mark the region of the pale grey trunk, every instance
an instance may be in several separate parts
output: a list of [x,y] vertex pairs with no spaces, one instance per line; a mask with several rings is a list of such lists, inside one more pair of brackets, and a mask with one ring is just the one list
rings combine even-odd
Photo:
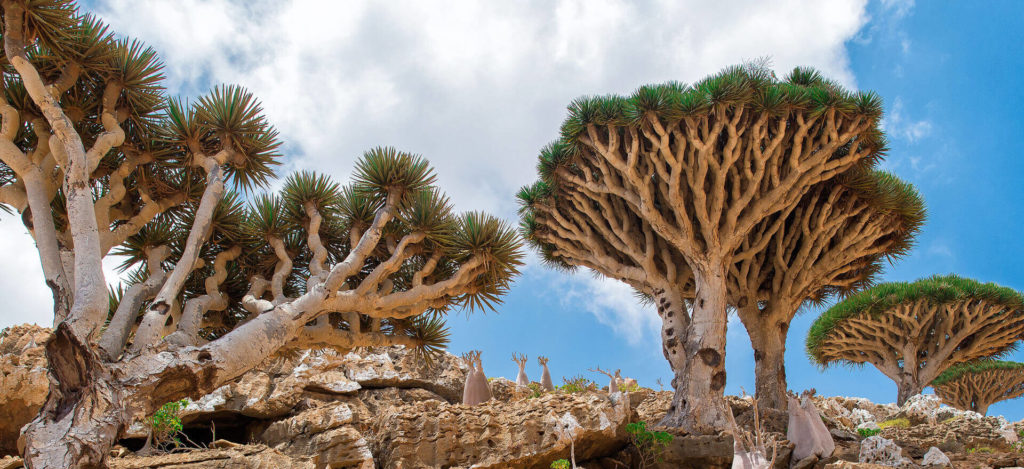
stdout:
[[725,267],[720,263],[712,263],[710,267],[700,267],[693,269],[696,288],[690,321],[685,320],[684,305],[679,294],[673,295],[678,299],[660,298],[658,307],[663,320],[662,336],[665,354],[674,372],[673,386],[676,390],[668,412],[661,422],[662,425],[682,428],[694,434],[713,434],[728,426],[727,408],[724,398],[724,388],[726,383],[725,352],[727,313]]
[[923,388],[912,374],[904,372],[897,384],[898,388],[897,405],[902,407],[909,398],[921,393]]
[[785,349],[788,324],[775,319],[770,315],[762,314],[754,304],[745,308],[752,308],[741,314],[741,318],[750,338],[754,353],[755,365],[755,395],[761,407],[786,410],[788,402],[787,395],[787,386],[785,370]]
[[60,323],[45,347],[50,370],[50,393],[40,414],[23,429],[22,440],[18,442],[28,469],[61,468],[88,469],[106,467],[105,463],[109,450],[126,424],[128,412],[123,402],[127,396],[95,355],[75,337],[67,323]]

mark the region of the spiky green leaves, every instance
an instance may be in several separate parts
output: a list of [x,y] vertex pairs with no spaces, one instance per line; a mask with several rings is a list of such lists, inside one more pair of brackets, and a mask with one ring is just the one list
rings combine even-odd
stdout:
[[808,333],[806,346],[809,354],[816,362],[823,364],[830,362],[831,358],[821,355],[821,348],[829,339],[830,333],[849,318],[864,317],[870,318],[892,313],[895,308],[917,302],[925,302],[931,305],[947,305],[959,302],[982,302],[1000,307],[1005,311],[1007,320],[1024,317],[1024,295],[1015,290],[992,283],[984,283],[952,274],[929,277],[912,282],[894,282],[884,283],[850,296],[835,305],[821,315],[812,325]]
[[568,107],[568,115],[561,128],[562,142],[574,147],[578,139],[586,136],[588,125],[637,126],[646,115],[662,121],[663,126],[683,118],[699,118],[712,112],[717,105],[735,108],[748,107],[753,111],[766,113],[774,117],[780,117],[792,112],[804,111],[816,115],[831,110],[850,116],[863,116],[875,120],[881,118],[881,101],[875,93],[856,93],[848,91],[836,83],[826,80],[815,69],[797,68],[783,81],[778,80],[772,71],[763,65],[755,63],[729,67],[690,86],[675,82],[641,86],[629,97],[610,95],[577,98]]
[[372,200],[383,201],[392,196],[401,205],[408,205],[417,194],[429,188],[435,182],[436,177],[427,160],[420,156],[398,151],[391,147],[378,147],[366,152],[356,164],[356,169],[353,177],[356,191]]
[[1024,373],[1024,363],[987,359],[977,360],[977,361],[960,364],[949,368],[932,381],[931,386],[941,386],[960,379],[968,374],[983,373],[989,371],[1014,371]]
[[479,212],[467,212],[459,219],[459,229],[454,238],[453,248],[459,258],[469,259],[475,256],[483,259],[486,272],[478,278],[466,299],[465,305],[473,309],[492,308],[509,289],[513,278],[518,274],[518,268],[522,263],[521,243],[514,229],[501,219]]

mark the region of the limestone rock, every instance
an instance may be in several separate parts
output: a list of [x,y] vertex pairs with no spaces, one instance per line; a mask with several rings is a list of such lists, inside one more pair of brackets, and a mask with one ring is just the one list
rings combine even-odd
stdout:
[[865,439],[861,443],[858,462],[887,465],[893,467],[913,467],[912,461],[902,455],[902,449],[891,440],[876,435]]
[[0,469],[17,469],[23,467],[23,462],[21,458],[16,456],[8,456],[10,455],[0,458]]
[[610,454],[625,444],[627,438],[624,429],[631,413],[624,399],[616,406],[604,395],[592,393],[565,394],[551,393],[538,398],[507,402],[493,400],[474,406],[453,405],[437,401],[427,401],[393,407],[379,414],[371,429],[379,466],[399,469],[417,467],[472,467],[476,468],[545,467],[553,460],[568,457],[569,443],[560,438],[553,429],[556,421],[568,414],[578,423],[575,448],[577,461]]
[[891,469],[892,466],[881,465],[877,464],[843,461],[837,461],[837,462],[828,464],[824,466],[824,469]]
[[442,397],[450,403],[461,402],[467,367],[454,356],[446,353],[436,360],[431,368],[426,367],[403,348],[397,347],[380,348],[381,352],[362,354],[350,353],[345,356],[345,373],[348,379],[358,383],[364,388],[419,388],[428,390]]
[[952,464],[949,458],[937,447],[932,447],[926,452],[921,465],[928,466],[950,467]]
[[243,445],[229,449],[208,449],[146,457],[132,456],[121,458],[113,458],[108,462],[110,469],[147,469],[151,468],[208,469],[316,469],[315,464],[307,458],[293,458],[262,445]]
[[907,418],[913,425],[924,423],[936,423],[938,410],[942,406],[941,401],[937,396],[930,394],[919,394],[909,398],[900,409],[892,418]]
[[50,336],[49,329],[27,324],[7,328],[0,332],[0,455],[14,454],[18,451],[16,443],[20,433],[20,429],[37,415],[47,397],[49,385],[44,352],[44,343]]

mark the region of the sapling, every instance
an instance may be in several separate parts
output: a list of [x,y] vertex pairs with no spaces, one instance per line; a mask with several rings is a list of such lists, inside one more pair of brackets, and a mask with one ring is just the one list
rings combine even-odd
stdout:
[[529,386],[530,381],[525,371],[527,360],[527,356],[520,354],[518,355],[514,353],[511,359],[518,364],[519,368],[517,376],[516,381],[517,386]]
[[481,350],[473,351],[476,369],[473,378],[473,385],[471,397],[472,405],[484,402],[492,398],[492,394],[484,371],[482,367]]
[[[609,392],[610,394],[619,392],[618,381],[617,377],[610,372],[603,370],[599,367],[595,369],[590,369],[589,371],[603,374],[607,376],[610,380],[609,387]],[[620,370],[616,370],[616,374],[618,374]]]
[[[730,432],[734,438],[734,457],[731,469],[769,469],[775,466],[777,454],[777,446],[775,441],[761,426],[758,402],[757,398],[751,397],[754,420],[753,433],[744,430],[738,426],[730,408],[728,415]],[[770,444],[772,448],[772,455],[770,461],[767,456],[767,448]],[[790,409],[799,408],[799,406],[791,406]],[[794,457],[794,461],[799,460]]]
[[462,403],[465,405],[471,405],[475,404],[471,400],[473,383],[476,370],[474,366],[475,361],[473,352],[471,351],[462,354],[462,360],[467,365],[468,369],[465,380]]
[[538,357],[538,361],[543,368],[543,372],[541,382],[541,388],[546,391],[553,391],[554,387],[549,370],[547,365],[549,358],[541,356]]

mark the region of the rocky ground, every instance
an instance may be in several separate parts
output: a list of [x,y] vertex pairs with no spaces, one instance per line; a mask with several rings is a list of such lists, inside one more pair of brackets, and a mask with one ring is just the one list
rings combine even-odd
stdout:
[[[607,392],[551,393],[531,398],[501,377],[490,382],[496,399],[472,408],[459,404],[466,370],[462,362],[447,354],[429,370],[412,360],[402,349],[390,348],[343,355],[331,351],[309,352],[276,357],[236,381],[188,405],[181,414],[187,438],[199,447],[152,456],[139,456],[148,428],[140,421],[113,452],[110,467],[122,469],[161,468],[422,468],[547,468],[553,460],[569,457],[570,441],[554,430],[558,424],[576,428],[574,444],[578,465],[591,469],[641,467],[635,450],[630,444],[626,424],[641,420],[656,423],[668,408],[671,393],[647,390],[609,396]],[[1002,468],[1024,466],[1024,445],[1017,442],[1017,432],[1024,431],[1024,422],[1014,423],[939,406],[932,396],[918,396],[901,409],[854,398],[814,397],[836,444],[836,454],[823,461],[790,461],[791,446],[785,441],[786,413],[766,411],[763,420],[780,442],[776,467],[854,468],[905,467]],[[0,334],[0,457],[0,469],[21,467],[16,457],[18,429],[41,407],[48,386],[41,346],[49,331],[33,326],[18,326]],[[677,434],[665,453],[662,467],[729,468],[732,460],[732,438],[726,435],[693,437]],[[749,399],[729,398],[739,425],[749,427],[753,415]],[[886,427],[868,439],[858,434],[857,428]],[[947,457],[951,465],[921,466],[925,462],[940,462]]]

